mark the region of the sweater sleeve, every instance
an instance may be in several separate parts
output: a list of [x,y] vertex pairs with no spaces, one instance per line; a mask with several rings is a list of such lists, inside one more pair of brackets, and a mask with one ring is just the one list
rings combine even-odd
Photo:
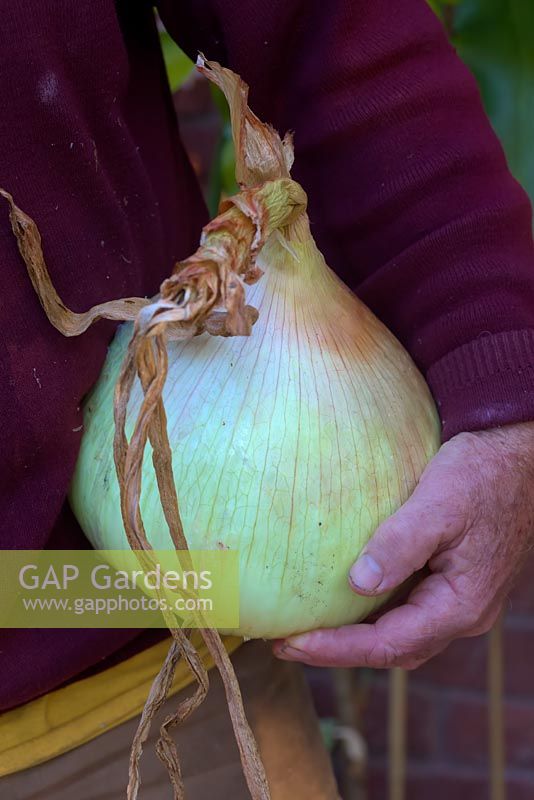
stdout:
[[312,230],[329,263],[401,340],[428,379],[440,412],[444,440],[460,432],[534,419],[534,257],[529,199],[508,170],[503,151],[485,115],[475,81],[452,49],[440,24],[423,0],[329,0],[247,0],[239,4],[225,0],[198,0],[176,6],[171,0],[160,0],[160,11],[171,33],[192,56],[199,49],[236,70],[251,86],[250,100],[254,111],[281,130],[295,131],[296,158],[294,174],[308,192]]

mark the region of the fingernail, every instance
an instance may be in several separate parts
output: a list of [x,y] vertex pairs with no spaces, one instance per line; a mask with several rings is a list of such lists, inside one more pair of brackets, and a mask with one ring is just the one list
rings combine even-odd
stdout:
[[302,659],[308,655],[304,649],[300,646],[305,638],[304,636],[302,637],[296,637],[293,639],[289,639],[284,641],[275,647],[275,654],[278,658],[294,660]]
[[355,563],[349,571],[349,579],[351,583],[356,589],[360,589],[366,592],[371,592],[377,589],[383,579],[383,571],[381,567],[372,556],[364,553]]

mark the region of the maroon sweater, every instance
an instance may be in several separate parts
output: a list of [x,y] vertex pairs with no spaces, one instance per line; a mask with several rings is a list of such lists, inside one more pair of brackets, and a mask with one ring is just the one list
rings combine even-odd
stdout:
[[[307,189],[313,231],[330,264],[404,343],[427,378],[439,406],[445,439],[464,429],[477,429],[534,418],[534,267],[529,200],[507,170],[503,153],[484,115],[474,80],[457,58],[424,0],[179,0],[161,0],[160,13],[179,44],[194,57],[197,49],[233,68],[251,85],[251,107],[280,130],[294,129],[296,150],[295,176]],[[81,310],[105,299],[154,293],[175,260],[194,251],[207,213],[180,140],[149,0],[58,0],[3,3],[0,33],[0,183],[39,224],[49,269],[59,294],[72,309]],[[51,548],[88,546],[64,501],[80,443],[81,401],[99,374],[114,326],[100,322],[80,338],[66,339],[51,327],[39,305],[18,254],[3,207],[0,217],[2,280],[0,324],[0,548]],[[0,709],[16,706],[87,670],[146,644],[148,635],[133,631],[44,631],[4,631],[0,636]]]

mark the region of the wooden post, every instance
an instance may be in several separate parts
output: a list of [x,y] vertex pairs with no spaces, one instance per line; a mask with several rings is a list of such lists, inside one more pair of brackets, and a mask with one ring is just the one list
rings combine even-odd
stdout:
[[392,668],[389,674],[389,708],[388,731],[389,757],[389,800],[405,800],[406,794],[406,759],[407,755],[406,740],[407,698],[407,672],[400,668]]
[[488,702],[488,724],[490,767],[490,800],[506,800],[505,765],[504,722],[503,707],[503,619],[501,615],[488,635],[487,680]]

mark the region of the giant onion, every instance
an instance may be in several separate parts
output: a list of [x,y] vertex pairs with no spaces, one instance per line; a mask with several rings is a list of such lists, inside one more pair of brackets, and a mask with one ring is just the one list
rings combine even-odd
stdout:
[[[438,427],[432,400],[419,372],[394,337],[327,267],[311,236],[305,212],[283,232],[283,239],[272,237],[256,261],[265,274],[248,292],[248,300],[260,313],[250,337],[201,336],[168,345],[169,369],[164,391],[173,469],[185,533],[190,549],[233,548],[240,553],[240,633],[250,637],[276,637],[317,627],[341,625],[368,615],[376,601],[358,596],[348,587],[348,569],[379,523],[407,498],[438,443]],[[125,324],[115,338],[99,381],[85,404],[85,431],[70,499],[81,525],[96,548],[118,549],[126,544],[113,461],[113,393],[131,334],[131,324]],[[147,448],[140,508],[151,544],[159,550],[171,547]],[[130,397],[131,425],[138,414],[144,393],[137,382]]]

